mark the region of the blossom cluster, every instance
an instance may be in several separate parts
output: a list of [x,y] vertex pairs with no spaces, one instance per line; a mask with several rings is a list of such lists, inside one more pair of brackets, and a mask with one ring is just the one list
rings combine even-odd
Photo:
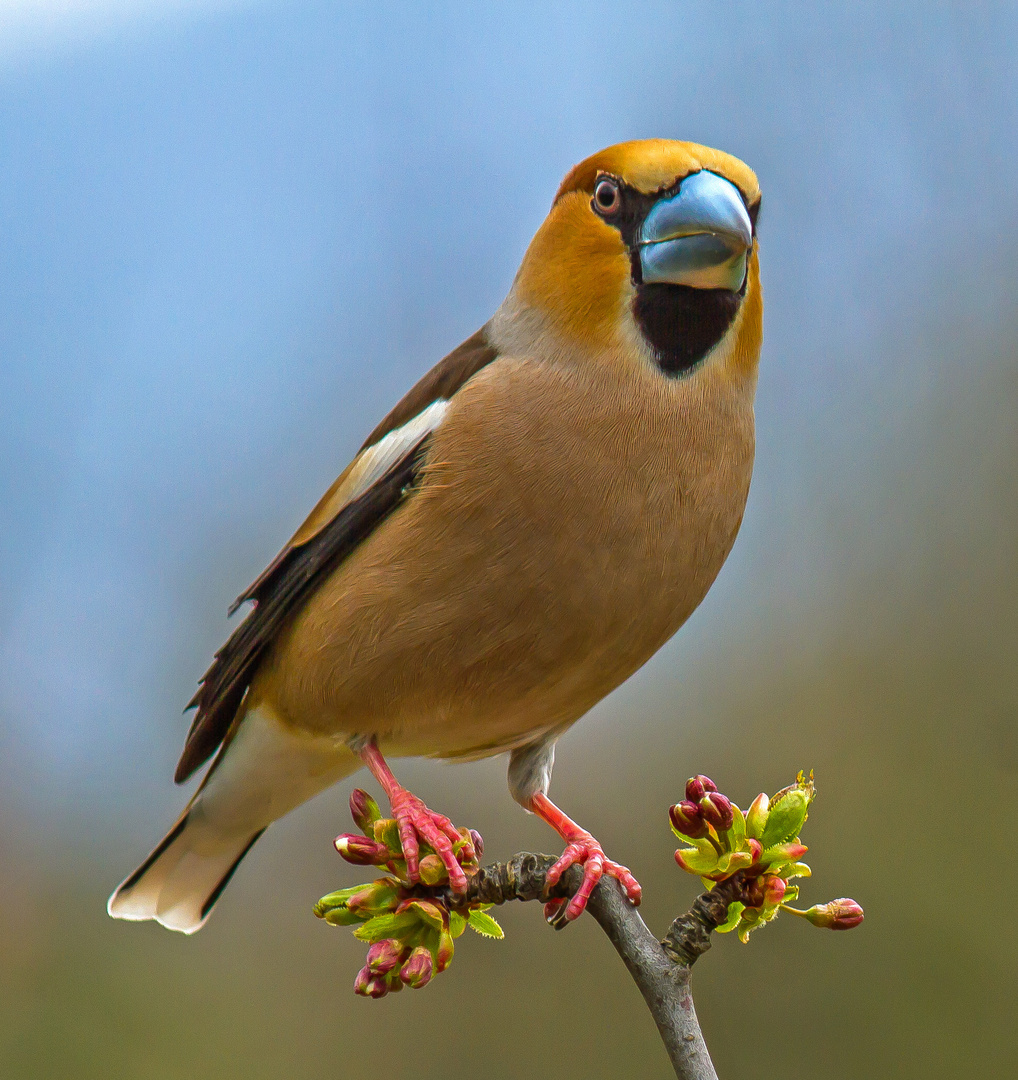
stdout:
[[761,792],[745,812],[719,791],[711,779],[700,774],[687,781],[684,799],[670,808],[669,817],[673,833],[688,846],[675,851],[675,860],[684,871],[699,876],[708,890],[739,875],[738,898],[729,903],[726,921],[717,928],[720,933],[735,931],[744,943],[752,931],[774,919],[781,909],[829,929],[851,929],[863,921],[863,910],[854,900],[843,898],[802,911],[789,905],[798,898],[799,886],[790,884],[793,879],[812,876],[809,866],[801,861],[808,849],[798,837],[808,815],[808,809],[816,794],[812,773],[807,780],[801,771],[795,783],[769,797]]
[[[313,912],[330,925],[354,927],[354,936],[369,944],[365,966],[358,972],[354,985],[355,993],[376,999],[407,986],[420,989],[451,964],[455,941],[468,925],[482,935],[501,939],[504,933],[487,911],[488,905],[476,903],[450,907],[447,870],[441,859],[427,843],[421,841],[419,882],[410,882],[395,819],[382,817],[376,802],[364,791],[356,788],[350,798],[351,813],[362,834],[343,834],[334,843],[343,858],[356,865],[371,865],[388,870],[388,874],[371,882],[332,892],[317,902]],[[478,833],[460,829],[461,840],[453,845],[454,855],[468,877],[477,871],[484,843]]]

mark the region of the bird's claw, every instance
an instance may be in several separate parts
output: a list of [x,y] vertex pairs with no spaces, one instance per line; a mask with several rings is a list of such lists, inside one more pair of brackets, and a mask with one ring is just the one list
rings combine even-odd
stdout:
[[545,917],[551,926],[559,928],[579,917],[583,912],[596,885],[605,874],[616,879],[622,886],[629,900],[635,905],[639,905],[642,895],[642,888],[628,868],[607,858],[600,843],[589,833],[581,832],[570,840],[563,854],[546,875],[546,889],[550,890],[560,879],[563,873],[574,865],[583,865],[583,879],[579,888],[569,901],[556,899],[545,904]]
[[[419,881],[420,841],[426,842],[442,860],[448,874],[450,885],[454,892],[465,893],[467,886],[467,878],[454,850],[453,843],[463,843],[464,838],[448,818],[429,809],[423,801],[405,789],[401,789],[390,797],[392,814],[397,823],[401,845],[406,862],[408,879],[412,882]],[[476,858],[471,841],[466,841],[467,846],[460,852],[468,861]]]

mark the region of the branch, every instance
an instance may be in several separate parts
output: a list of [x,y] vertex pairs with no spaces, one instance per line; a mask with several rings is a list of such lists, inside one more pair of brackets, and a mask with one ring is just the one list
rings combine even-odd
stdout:
[[[740,874],[696,898],[689,912],[676,918],[662,942],[656,939],[615,880],[604,875],[592,894],[588,909],[618,952],[645,999],[679,1080],[718,1080],[696,1017],[691,991],[691,965],[711,946],[710,933],[725,920],[728,904],[739,895],[742,887]],[[511,900],[530,901],[572,896],[582,881],[582,869],[574,865],[547,895],[544,890],[545,876],[557,860],[551,856],[523,852],[505,862],[484,867],[469,879],[467,903],[501,904]],[[450,893],[447,899],[453,906],[464,901]]]

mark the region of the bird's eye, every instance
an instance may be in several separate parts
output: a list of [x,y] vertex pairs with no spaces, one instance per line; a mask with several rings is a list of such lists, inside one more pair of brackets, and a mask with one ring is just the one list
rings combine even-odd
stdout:
[[599,213],[611,213],[618,209],[621,201],[621,196],[618,184],[612,179],[606,177],[599,180],[595,186],[594,193],[594,201]]

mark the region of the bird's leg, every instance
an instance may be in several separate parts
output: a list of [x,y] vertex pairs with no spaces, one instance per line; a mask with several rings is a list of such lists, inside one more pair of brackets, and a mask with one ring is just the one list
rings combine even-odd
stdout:
[[[448,818],[432,811],[421,800],[399,784],[383,757],[373,737],[355,749],[358,755],[384,790],[391,806],[392,814],[398,825],[400,839],[410,881],[419,881],[420,841],[424,841],[432,847],[442,860],[447,870],[451,887],[457,892],[466,892],[467,879],[453,849],[453,844],[465,840]],[[468,838],[468,849],[463,853],[469,858],[474,858],[473,847]]]
[[600,843],[588,832],[575,823],[540,790],[531,795],[529,808],[551,826],[568,843],[564,853],[547,874],[546,885],[549,889],[557,883],[563,873],[574,864],[582,864],[584,873],[581,886],[569,901],[551,901],[546,907],[546,916],[553,925],[576,919],[584,911],[590,896],[601,877],[606,874],[619,880],[632,904],[639,905],[643,889],[627,867],[607,859]]

